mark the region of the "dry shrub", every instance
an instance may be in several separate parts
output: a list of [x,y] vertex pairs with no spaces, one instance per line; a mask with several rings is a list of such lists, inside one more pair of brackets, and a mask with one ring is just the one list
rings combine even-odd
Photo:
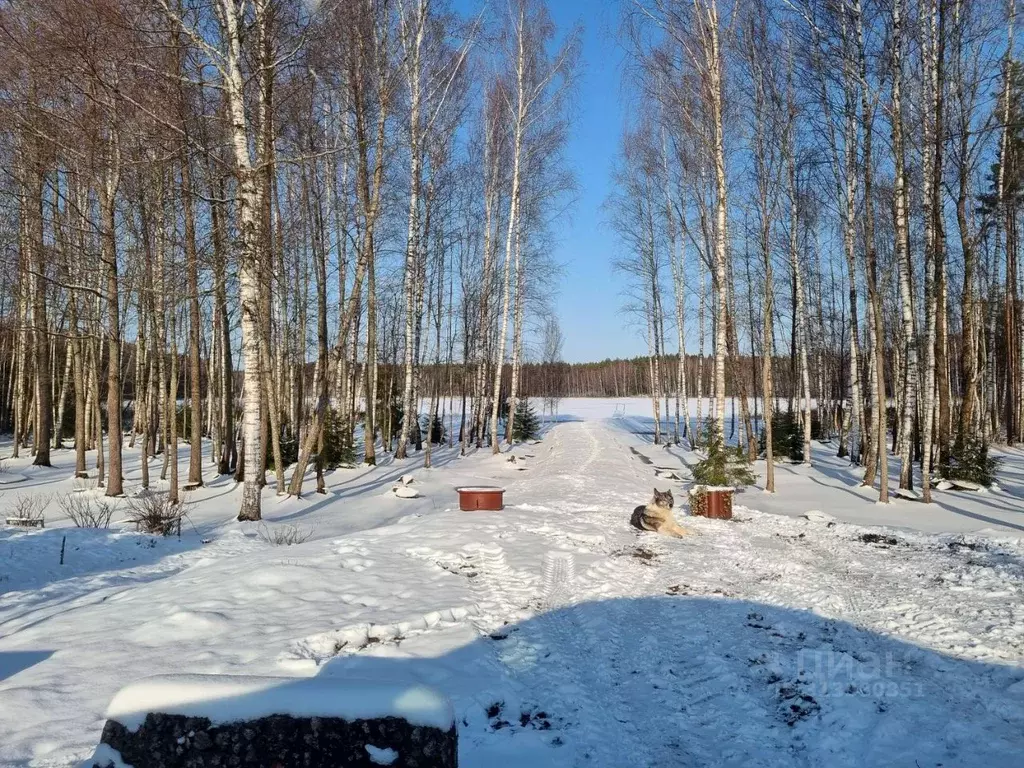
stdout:
[[128,499],[129,510],[125,519],[136,527],[139,532],[156,535],[169,536],[180,531],[181,521],[187,517],[187,510],[184,504],[172,502],[168,493],[146,493],[139,496]]
[[26,520],[39,520],[43,519],[45,509],[51,500],[50,494],[43,494],[41,495],[20,495],[16,497],[12,505],[13,513],[10,517]]
[[58,504],[65,516],[78,528],[108,528],[113,514],[113,507],[109,502],[79,493],[70,493],[58,499]]
[[310,539],[313,533],[312,529],[304,530],[295,525],[279,525],[271,528],[264,524],[260,524],[257,529],[257,535],[260,540],[272,546],[289,546],[302,543]]
[[78,493],[86,491],[95,490],[99,484],[96,479],[87,477],[75,477],[72,481],[73,490]]

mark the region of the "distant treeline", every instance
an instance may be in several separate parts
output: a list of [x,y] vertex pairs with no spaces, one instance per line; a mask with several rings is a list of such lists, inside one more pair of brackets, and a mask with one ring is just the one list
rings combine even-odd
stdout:
[[[531,397],[625,397],[650,396],[652,369],[650,357],[643,356],[627,359],[608,359],[598,362],[570,363],[565,362],[543,363],[524,363],[520,371],[522,394]],[[685,391],[689,397],[710,396],[713,359],[708,356],[685,355],[685,388],[679,387],[677,355],[662,356],[659,372],[662,380],[661,392]],[[753,392],[759,395],[758,362],[748,355],[730,359],[726,388],[728,396]],[[450,392],[456,394],[461,391],[460,370],[454,367],[425,366],[420,373],[427,391]],[[775,396],[787,399],[797,393],[797,371],[794,359],[778,356],[773,361],[776,371]],[[842,392],[835,392],[834,397],[841,400]]]

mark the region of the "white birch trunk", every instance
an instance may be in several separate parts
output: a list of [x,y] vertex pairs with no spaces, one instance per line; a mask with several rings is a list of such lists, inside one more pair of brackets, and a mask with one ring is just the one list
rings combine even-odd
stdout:
[[[418,426],[418,407],[415,383],[415,370],[417,363],[414,352],[417,333],[416,299],[419,291],[417,285],[420,272],[420,195],[422,183],[421,92],[421,62],[428,1],[418,0],[413,20],[407,17],[404,4],[400,3],[400,27],[406,63],[405,68],[410,97],[409,148],[411,160],[406,252],[403,284],[405,303],[405,338],[403,362],[404,373],[403,392],[403,420],[395,456],[396,460],[406,458],[408,445],[414,423]],[[414,28],[410,30],[410,22]]]
[[900,303],[904,337],[902,410],[898,447],[901,460],[900,487],[906,489],[913,488],[912,439],[913,420],[916,414],[918,378],[914,296],[912,285],[912,262],[908,245],[908,212],[905,170],[905,157],[901,92],[903,75],[902,66],[904,31],[902,12],[902,0],[894,0],[892,12],[893,30],[892,56],[893,60],[891,120],[895,175],[894,203],[895,213],[895,252],[899,275]]
[[260,211],[262,206],[259,184],[259,172],[253,168],[249,147],[250,139],[244,97],[244,83],[241,68],[241,22],[235,0],[219,0],[219,12],[222,35],[225,41],[223,83],[229,119],[229,139],[233,151],[238,183],[238,214],[241,245],[239,256],[239,294],[241,306],[242,353],[244,363],[242,417],[242,435],[245,472],[238,520],[261,520],[261,484],[258,474],[263,464],[263,444],[261,428],[261,409],[263,381],[260,347],[260,290],[259,279],[261,255]]
[[513,163],[507,227],[503,284],[503,304],[498,336],[493,387],[493,398],[491,414],[491,446],[493,455],[499,453],[498,423],[500,400],[500,393],[506,342],[511,288],[511,270],[514,257],[514,242],[518,224],[521,189],[522,157],[527,114],[526,73],[526,51],[525,8],[521,4],[516,28],[517,42],[516,79],[516,110],[514,122]]

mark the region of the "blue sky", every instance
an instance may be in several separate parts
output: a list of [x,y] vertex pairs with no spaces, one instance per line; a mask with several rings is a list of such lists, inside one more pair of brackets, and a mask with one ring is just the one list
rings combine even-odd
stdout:
[[558,242],[555,257],[565,267],[558,304],[558,311],[565,338],[564,358],[568,361],[590,361],[639,354],[645,348],[636,331],[619,311],[622,300],[618,279],[610,267],[615,249],[615,236],[605,222],[602,206],[610,191],[612,165],[625,119],[621,83],[622,66],[625,53],[616,36],[620,13],[619,4],[613,0],[549,0],[549,8],[560,29],[568,29],[578,22],[583,24],[583,46],[579,77],[574,125],[567,158],[575,173],[579,189],[577,202],[566,221],[557,231]]
[[[565,339],[563,355],[568,362],[595,361],[610,357],[627,357],[644,353],[646,348],[637,332],[619,311],[622,301],[618,279],[610,267],[615,249],[615,237],[605,222],[602,206],[610,191],[612,166],[625,118],[620,77],[625,53],[616,36],[621,14],[619,0],[548,0],[548,8],[562,35],[579,22],[583,28],[583,42],[570,143],[566,155],[578,183],[577,202],[556,229],[557,244],[554,257],[564,268],[557,308]],[[464,12],[479,10],[482,0],[456,0],[455,6]],[[506,10],[504,0],[486,0],[495,13]]]

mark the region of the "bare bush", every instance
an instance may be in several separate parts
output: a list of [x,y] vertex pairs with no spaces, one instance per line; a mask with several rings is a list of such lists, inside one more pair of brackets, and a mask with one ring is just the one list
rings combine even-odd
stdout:
[[144,533],[168,536],[180,531],[181,521],[187,517],[187,508],[182,504],[173,502],[167,493],[147,493],[128,500],[129,510],[125,520],[135,526],[137,530]]
[[47,494],[41,495],[21,495],[17,496],[13,503],[12,507],[14,514],[10,516],[16,518],[23,520],[30,520],[34,521],[43,519],[45,509],[51,500],[51,496]]
[[78,493],[96,489],[98,484],[96,479],[87,477],[75,477],[72,481],[73,490]]
[[272,546],[289,546],[302,543],[310,539],[313,533],[312,529],[304,530],[295,525],[279,525],[271,528],[264,524],[260,524],[257,529],[257,535],[260,540]]
[[113,514],[113,506],[108,502],[78,493],[70,493],[58,499],[58,504],[65,516],[78,528],[108,528]]

